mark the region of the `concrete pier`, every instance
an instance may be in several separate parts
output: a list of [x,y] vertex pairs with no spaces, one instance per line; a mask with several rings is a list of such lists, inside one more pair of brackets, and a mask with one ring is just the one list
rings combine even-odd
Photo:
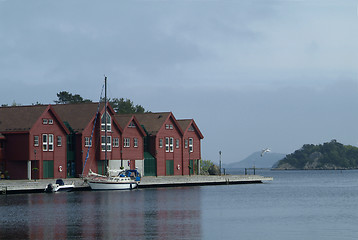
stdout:
[[[247,184],[260,183],[274,180],[270,177],[265,177],[257,175],[234,175],[212,176],[194,175],[192,176],[170,176],[148,177],[142,177],[139,188],[173,187],[182,186],[218,185],[233,184]],[[49,183],[55,183],[57,179],[43,179],[39,180],[0,180],[0,194],[23,193],[40,192],[44,192],[44,190]],[[88,184],[79,178],[71,178],[67,179],[63,179],[65,184],[69,184],[73,182],[75,186],[75,191],[90,190]]]

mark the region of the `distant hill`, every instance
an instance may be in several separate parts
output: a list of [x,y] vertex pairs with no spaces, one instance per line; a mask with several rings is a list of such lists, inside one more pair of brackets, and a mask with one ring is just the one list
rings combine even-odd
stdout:
[[261,151],[257,151],[259,152],[255,152],[246,158],[238,162],[227,164],[224,165],[224,168],[249,168],[253,167],[254,163],[256,168],[272,168],[273,165],[286,156],[285,154],[268,152],[269,153],[265,153],[261,158]]
[[330,141],[323,144],[318,145],[308,144],[303,145],[301,149],[297,150],[293,153],[288,155],[277,164],[277,169],[301,169],[305,170],[312,169],[354,169],[358,168],[358,148],[350,145],[344,145],[340,143],[335,140]]

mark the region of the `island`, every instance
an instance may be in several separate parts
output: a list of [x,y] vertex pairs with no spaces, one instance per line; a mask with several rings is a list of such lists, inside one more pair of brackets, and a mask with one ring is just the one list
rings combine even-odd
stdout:
[[293,153],[286,155],[286,157],[279,161],[273,168],[277,170],[326,170],[349,169],[358,169],[358,148],[354,146],[348,145],[344,145],[340,143],[335,140],[330,140],[332,141],[317,145],[311,144],[307,144],[303,145],[301,149],[297,150]]

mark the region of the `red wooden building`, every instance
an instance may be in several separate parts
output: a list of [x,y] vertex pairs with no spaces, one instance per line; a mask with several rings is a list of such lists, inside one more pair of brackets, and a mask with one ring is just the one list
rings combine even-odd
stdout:
[[66,144],[65,140],[68,133],[68,130],[50,105],[39,105],[33,106],[0,107],[0,128],[2,148],[2,172],[7,171],[10,179],[53,178],[62,178],[66,177]]
[[[104,104],[92,103],[82,103],[80,104],[73,104],[55,105],[54,108],[71,132],[69,139],[70,144],[69,145],[68,159],[70,172],[68,172],[68,176],[77,177],[82,174],[86,175],[90,169],[94,172],[101,174],[106,173],[105,150],[107,146],[107,159],[109,162],[109,167],[112,168],[122,159],[121,152],[121,140],[122,130],[119,124],[115,118],[115,111],[107,104],[107,125],[106,125],[104,115],[105,111]],[[107,128],[107,141],[105,134],[105,125]]]
[[183,164],[182,139],[183,133],[177,121],[171,112],[159,112],[161,113],[156,113],[134,114],[147,133],[147,136],[145,146],[145,176],[152,175],[162,176],[169,175],[183,175]]
[[134,115],[116,115],[115,117],[118,122],[123,130],[121,142],[123,143],[121,146],[121,151],[122,155],[120,165],[114,167],[117,169],[122,167],[125,169],[137,169],[140,174],[144,176],[144,138],[146,134],[143,129]]
[[193,119],[185,119],[181,120],[177,120],[183,131],[182,146],[183,144],[183,162],[184,166],[190,166],[184,169],[183,175],[194,174],[199,174],[200,163],[201,155],[201,139],[203,139],[203,136]]

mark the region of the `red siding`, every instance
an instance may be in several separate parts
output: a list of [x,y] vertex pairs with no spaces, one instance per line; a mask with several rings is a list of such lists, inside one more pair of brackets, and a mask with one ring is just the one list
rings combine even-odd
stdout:
[[[123,129],[123,131],[121,144],[122,152],[123,152],[122,159],[125,160],[131,160],[131,169],[135,169],[135,160],[143,160],[144,158],[144,142],[143,137],[140,131],[137,127],[127,127]],[[124,147],[124,138],[129,138],[130,140],[130,147]],[[135,137],[138,141],[137,147],[134,147],[134,139]]]

